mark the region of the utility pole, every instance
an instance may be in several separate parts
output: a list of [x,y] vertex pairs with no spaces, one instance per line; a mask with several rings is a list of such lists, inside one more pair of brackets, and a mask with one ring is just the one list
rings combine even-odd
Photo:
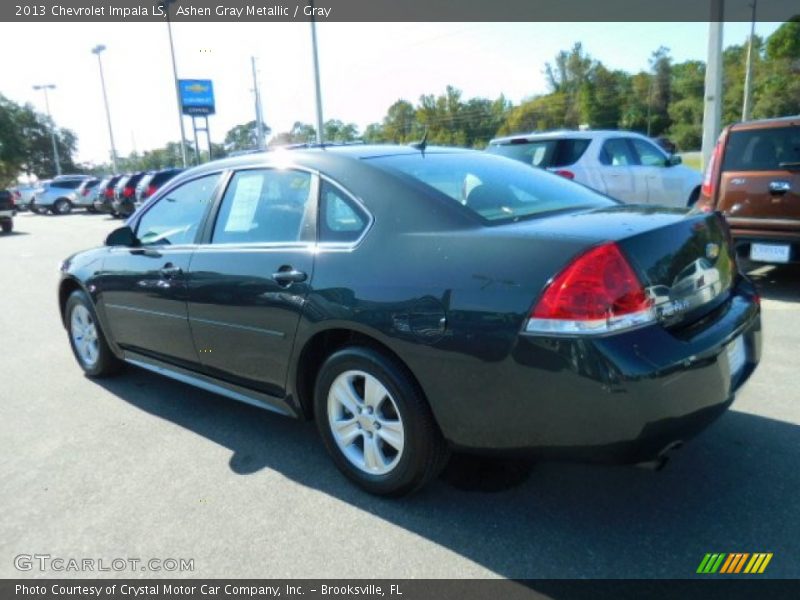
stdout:
[[752,11],[751,26],[746,63],[746,71],[744,87],[744,93],[742,115],[742,121],[746,121],[750,119],[751,105],[752,71],[752,56],[754,40],[754,33],[756,17],[757,0],[753,0],[751,5]]
[[715,145],[720,132],[721,122],[722,87],[722,59],[724,0],[710,0],[711,10],[709,26],[708,51],[705,84],[702,150],[702,166],[704,170],[708,164]]
[[[317,44],[315,21],[312,9],[311,26],[312,48],[315,86],[316,104],[316,121],[317,123],[316,140],[318,144],[323,144],[323,126],[322,103],[320,84],[319,66]],[[310,0],[309,5],[313,8],[313,0]]]
[[107,96],[101,57],[101,53],[107,49],[103,44],[99,44],[90,51],[97,56],[98,60],[105,109],[110,140],[113,172],[117,173],[117,154],[115,146],[111,122],[109,105]]
[[180,96],[180,91],[173,40],[171,28],[171,23],[169,15],[169,5],[177,0],[160,0],[159,4],[166,12],[166,18],[169,40],[172,66],[180,128],[181,138],[181,154],[183,167],[187,168],[186,142],[186,138]]
[[253,82],[253,87],[255,99],[255,112],[256,118],[257,140],[258,149],[262,151],[265,150],[265,141],[263,127],[263,116],[259,86],[257,75],[256,63],[256,59],[253,55],[251,58]]
[[45,104],[48,118],[50,122],[50,130],[52,146],[56,171],[56,175],[59,176],[62,174],[60,163],[55,132],[55,124],[52,118],[49,105],[48,91],[56,88],[55,84],[43,84],[39,85],[34,85],[33,89],[38,91],[40,90],[44,92]]

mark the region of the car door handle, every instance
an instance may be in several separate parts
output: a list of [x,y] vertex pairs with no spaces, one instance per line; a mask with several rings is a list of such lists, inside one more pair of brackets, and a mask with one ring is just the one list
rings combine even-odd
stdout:
[[293,283],[299,283],[305,281],[307,278],[307,273],[297,270],[290,266],[283,266],[277,272],[272,274],[272,279],[280,285],[288,286]]
[[168,279],[181,275],[183,272],[181,268],[175,266],[171,263],[166,263],[160,270],[161,275]]
[[791,190],[791,186],[790,182],[786,181],[779,181],[772,181],[769,185],[769,190],[771,194],[784,194]]

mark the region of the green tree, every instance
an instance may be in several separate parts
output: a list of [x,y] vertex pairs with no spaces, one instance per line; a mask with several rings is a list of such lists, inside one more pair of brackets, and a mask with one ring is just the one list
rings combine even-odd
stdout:
[[[229,152],[254,149],[258,147],[258,129],[255,119],[246,123],[236,125],[227,132],[224,141],[225,147]],[[265,123],[261,123],[261,130],[266,140],[271,132],[271,128]]]

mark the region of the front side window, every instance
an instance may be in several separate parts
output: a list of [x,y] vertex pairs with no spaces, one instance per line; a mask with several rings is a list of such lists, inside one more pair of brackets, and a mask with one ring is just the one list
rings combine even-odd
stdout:
[[666,164],[666,158],[662,152],[657,149],[654,145],[642,140],[635,138],[631,140],[638,157],[639,161],[642,166],[651,166],[664,167]]
[[380,167],[409,176],[464,206],[488,221],[502,222],[557,211],[608,206],[615,206],[615,202],[587,188],[550,173],[486,153],[459,152],[455,153],[418,153],[377,157],[366,160]]
[[600,154],[600,160],[602,164],[610,166],[630,166],[636,164],[636,160],[626,140],[621,138],[606,140]]
[[190,181],[172,190],[157,201],[140,219],[137,229],[137,237],[143,245],[173,245],[194,243],[196,235],[207,210],[213,201],[215,189],[219,180],[220,174],[214,174]]
[[269,169],[238,171],[232,178],[225,193],[213,232],[212,243],[291,243],[304,239],[304,231],[308,221],[306,214],[310,204],[312,178],[309,173],[291,170]]

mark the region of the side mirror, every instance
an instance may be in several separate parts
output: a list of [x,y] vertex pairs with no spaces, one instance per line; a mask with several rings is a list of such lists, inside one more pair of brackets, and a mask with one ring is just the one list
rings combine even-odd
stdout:
[[669,167],[676,166],[682,164],[682,158],[678,155],[672,154],[667,158],[665,166]]
[[131,228],[127,225],[118,228],[111,232],[107,237],[105,241],[105,246],[116,246],[133,247],[137,246],[139,242]]

